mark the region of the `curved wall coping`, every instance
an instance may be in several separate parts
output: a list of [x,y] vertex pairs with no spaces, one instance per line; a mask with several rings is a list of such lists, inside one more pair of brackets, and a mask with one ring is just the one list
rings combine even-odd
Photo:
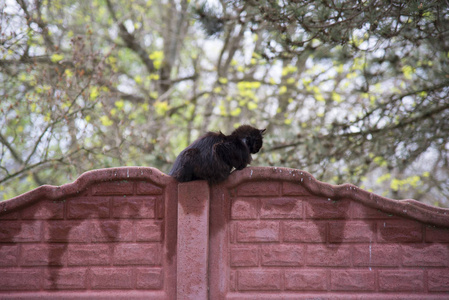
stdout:
[[31,204],[43,198],[50,200],[55,200],[76,195],[91,185],[100,182],[131,180],[139,180],[151,182],[159,186],[165,186],[172,182],[176,182],[176,180],[155,168],[149,167],[118,167],[116,168],[107,168],[88,171],[79,176],[74,182],[65,184],[60,186],[44,185],[18,196],[5,201],[0,201],[0,215],[7,213],[14,209]]
[[[351,184],[333,185],[319,181],[307,172],[295,169],[276,167],[250,167],[233,173],[223,185],[229,189],[250,181],[278,181],[295,183],[302,186],[313,195],[324,197],[334,200],[345,199],[353,200],[375,209],[413,219],[425,223],[449,228],[449,209],[434,207],[411,199],[395,200],[380,196],[357,187]],[[85,172],[73,182],[59,186],[44,185],[28,192],[5,201],[0,201],[0,215],[7,213],[14,209],[31,204],[43,198],[55,200],[76,195],[94,183],[111,181],[134,180],[148,181],[160,186],[165,186],[171,183],[176,183],[175,179],[154,168],[148,167],[120,167],[114,168],[101,169]]]
[[243,183],[251,181],[278,181],[295,183],[302,186],[313,195],[320,196],[333,200],[347,199],[359,202],[372,208],[381,210],[387,213],[398,215],[436,226],[449,227],[449,209],[432,206],[412,199],[396,200],[380,196],[362,189],[352,184],[333,185],[319,181],[313,177],[310,173],[295,169],[279,167],[251,167],[233,173],[225,183],[228,188],[233,188]]

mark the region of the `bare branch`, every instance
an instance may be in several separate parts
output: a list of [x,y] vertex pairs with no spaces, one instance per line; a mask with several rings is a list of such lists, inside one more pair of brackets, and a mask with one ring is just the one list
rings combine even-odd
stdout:
[[154,66],[153,61],[149,58],[148,54],[141,46],[136,39],[134,35],[130,34],[123,23],[118,21],[115,11],[112,4],[110,0],[106,0],[107,7],[113,19],[118,25],[119,29],[119,33],[121,37],[125,43],[128,48],[132,50],[137,54],[144,64],[148,72],[152,73],[156,70]]

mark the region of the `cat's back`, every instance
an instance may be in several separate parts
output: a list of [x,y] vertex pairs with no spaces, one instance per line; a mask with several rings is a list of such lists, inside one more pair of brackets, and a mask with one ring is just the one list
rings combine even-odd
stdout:
[[206,134],[200,137],[192,143],[181,152],[176,159],[174,165],[168,175],[173,175],[177,171],[182,168],[184,163],[187,158],[186,156],[188,152],[192,153],[191,150],[195,149],[194,154],[199,156],[194,160],[198,161],[212,161],[213,151],[212,153],[213,145],[224,140],[226,136],[220,132],[216,133],[217,132],[207,132]]
[[226,138],[226,136],[220,132],[219,133],[213,132],[207,132],[206,134],[200,137],[196,140],[183,151],[190,149],[198,149],[201,153],[205,154],[210,152],[207,150],[212,150],[214,144],[218,143],[222,141]]

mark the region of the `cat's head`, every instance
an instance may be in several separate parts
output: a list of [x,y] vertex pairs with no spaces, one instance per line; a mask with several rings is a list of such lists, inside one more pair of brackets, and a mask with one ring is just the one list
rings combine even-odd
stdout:
[[261,148],[263,144],[263,133],[264,133],[266,129],[258,129],[253,127],[249,125],[243,125],[234,130],[231,135],[236,136],[240,139],[245,142],[245,143],[248,147],[250,151],[250,153],[258,153]]

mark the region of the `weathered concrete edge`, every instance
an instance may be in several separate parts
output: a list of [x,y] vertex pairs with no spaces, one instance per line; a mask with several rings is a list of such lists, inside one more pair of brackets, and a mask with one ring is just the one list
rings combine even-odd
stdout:
[[0,292],[0,299],[4,300],[9,299],[32,299],[30,300],[41,299],[47,300],[50,299],[57,299],[74,300],[81,299],[112,300],[110,299],[119,300],[149,299],[160,300],[166,300],[167,296],[164,292],[158,291],[132,291],[134,290],[124,291],[110,290],[104,291],[65,291],[60,290],[56,291],[48,291],[26,292],[17,292],[13,291],[9,292]]
[[248,293],[241,293],[233,292],[226,295],[226,300],[239,300],[243,299],[248,300],[306,300],[314,299],[331,300],[357,300],[361,299],[372,300],[401,300],[405,299],[416,300],[428,299],[439,300],[447,300],[447,293],[443,292],[440,292],[428,294],[424,294],[409,292],[401,292],[397,294],[393,294],[375,293],[377,292],[369,293],[331,292],[317,293],[307,292],[299,294],[279,293],[267,292],[269,293],[260,293],[256,292]]
[[79,193],[91,185],[100,182],[131,180],[141,180],[151,182],[161,187],[164,187],[176,179],[163,173],[158,169],[150,167],[118,167],[116,168],[107,168],[88,171],[79,176],[74,182],[58,186],[44,185],[25,193],[5,201],[0,201],[0,215],[6,214],[13,210],[33,203],[43,198],[51,200],[56,200],[65,197],[73,196]]
[[372,208],[378,209],[385,212],[417,220],[427,224],[443,227],[449,227],[449,209],[441,208],[428,205],[412,199],[396,200],[384,197],[362,189],[352,184],[334,185],[319,181],[313,177],[310,173],[296,169],[277,167],[250,167],[239,171],[233,172],[226,182],[224,183],[226,187],[231,189],[243,183],[251,181],[274,181],[290,182],[298,184],[302,186],[312,194],[336,200],[343,198],[356,201]]

